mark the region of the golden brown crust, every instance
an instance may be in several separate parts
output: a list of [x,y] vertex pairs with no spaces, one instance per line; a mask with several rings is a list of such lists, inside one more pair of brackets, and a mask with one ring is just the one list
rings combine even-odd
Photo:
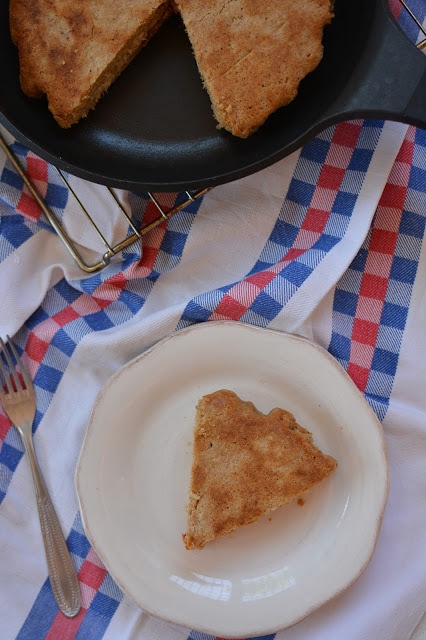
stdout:
[[251,134],[276,110],[292,101],[296,97],[300,81],[319,64],[323,54],[322,38],[324,26],[331,21],[333,15],[330,0],[237,0],[176,0],[182,16],[204,84],[210,96],[215,117],[220,125],[235,135],[244,138]]
[[171,12],[170,3],[163,0],[127,0],[121,3],[114,0],[103,0],[99,3],[88,0],[10,0],[9,20],[12,39],[18,47],[20,64],[20,77],[22,89],[29,97],[40,97],[46,94],[49,108],[58,124],[65,128],[69,127],[87,114],[95,106],[99,99]]
[[301,496],[327,477],[337,466],[336,459],[322,453],[314,444],[312,434],[297,423],[293,415],[284,409],[275,408],[267,415],[261,414],[251,402],[241,400],[234,392],[224,389],[203,397],[197,404],[189,503],[187,509],[187,532],[182,536],[187,549],[203,548],[207,542],[257,520],[262,516]]
[[191,42],[202,80],[209,94],[217,124],[243,139],[251,134],[277,109],[293,100],[297,93],[300,81],[317,66],[322,57],[323,27],[331,21],[333,12],[330,0],[210,0],[97,0],[10,0],[10,27],[12,38],[19,50],[21,87],[29,97],[47,96],[49,109],[60,126],[66,128],[85,116],[167,17],[175,10],[180,11]]

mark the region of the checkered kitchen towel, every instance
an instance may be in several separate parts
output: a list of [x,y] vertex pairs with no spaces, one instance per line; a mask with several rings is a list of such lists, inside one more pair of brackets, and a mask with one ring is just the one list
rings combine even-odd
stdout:
[[[0,156],[0,334],[10,333],[24,353],[37,389],[38,407],[35,423],[35,444],[78,571],[84,601],[79,615],[70,621],[57,612],[47,575],[29,473],[19,438],[4,415],[0,413],[0,467],[1,637],[5,639],[210,640],[206,635],[157,620],[136,607],[121,593],[85,537],[77,507],[73,477],[90,410],[97,393],[116,369],[162,337],[193,323],[229,319],[303,334],[327,348],[350,374],[384,425],[392,473],[391,493],[376,551],[365,573],[346,593],[290,629],[264,638],[270,640],[370,639],[407,640],[424,611],[426,588],[425,513],[419,509],[426,491],[425,454],[425,364],[418,354],[425,353],[425,298],[426,250],[423,242],[426,213],[426,132],[395,123],[376,121],[355,121],[338,124],[318,135],[300,151],[256,175],[213,190],[143,238],[143,246],[133,245],[97,275],[82,274],[46,221],[9,162]],[[67,220],[73,203],[51,167],[15,142],[13,147],[50,206]],[[121,194],[129,210],[149,214],[150,202],[143,194]],[[81,184],[95,210],[104,197],[98,186]]]

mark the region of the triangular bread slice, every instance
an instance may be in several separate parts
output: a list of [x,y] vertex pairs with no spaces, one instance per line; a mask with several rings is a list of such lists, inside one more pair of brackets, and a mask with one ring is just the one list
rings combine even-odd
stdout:
[[317,67],[323,56],[323,29],[333,18],[333,8],[331,0],[175,0],[181,15],[192,46],[200,74],[210,98],[214,114],[218,124],[236,136],[244,138],[255,132],[275,110],[290,103],[296,97],[301,80]]
[[67,129],[86,115],[96,104],[101,96],[173,11],[169,0],[126,0],[122,2],[115,0],[10,0],[9,17],[11,36],[19,51],[20,79],[23,92],[30,97],[47,96],[49,109],[60,126]]
[[221,389],[200,399],[196,409],[196,421],[194,429],[193,458],[187,514],[187,532],[182,536],[187,549],[201,549],[209,542],[240,527],[257,521],[260,517],[301,496],[325,479],[338,465],[334,458],[321,452],[314,444],[312,434],[297,423],[291,412],[276,407],[266,415],[257,410],[252,402],[242,400],[233,391]]

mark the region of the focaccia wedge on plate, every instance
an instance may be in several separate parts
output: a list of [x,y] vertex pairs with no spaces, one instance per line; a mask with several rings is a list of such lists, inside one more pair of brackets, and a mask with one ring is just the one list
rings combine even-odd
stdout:
[[314,443],[312,434],[297,423],[295,417],[289,412],[276,407],[266,415],[257,410],[252,402],[242,400],[233,390],[221,389],[200,399],[196,409],[196,420],[194,430],[193,457],[187,512],[187,531],[182,535],[186,549],[202,549],[206,543],[246,525],[252,523],[281,506],[299,498],[328,477],[337,466],[337,462],[332,456],[324,454]]

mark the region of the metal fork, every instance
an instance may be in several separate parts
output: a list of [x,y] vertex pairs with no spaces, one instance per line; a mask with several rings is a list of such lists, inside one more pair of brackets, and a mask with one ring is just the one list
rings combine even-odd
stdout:
[[[0,373],[4,380],[4,384],[0,384],[0,400],[7,415],[20,434],[30,462],[43,540],[52,590],[56,601],[61,611],[68,617],[74,617],[79,612],[81,605],[81,596],[79,582],[53,505],[39,467],[35,452],[32,435],[32,424],[34,420],[36,409],[36,396],[32,382],[9,336],[7,336],[9,349],[0,337]],[[20,371],[20,376],[13,361],[12,355]],[[1,355],[2,350],[4,359]]]

